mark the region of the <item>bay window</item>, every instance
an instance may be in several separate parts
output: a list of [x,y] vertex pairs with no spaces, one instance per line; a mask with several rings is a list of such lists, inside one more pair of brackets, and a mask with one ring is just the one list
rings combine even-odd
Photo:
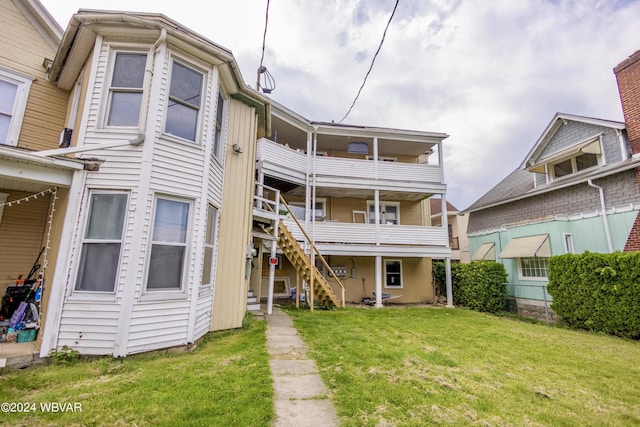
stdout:
[[143,87],[147,55],[139,52],[116,52],[115,54],[109,92],[106,126],[138,127],[139,123],[143,94]]
[[93,192],[90,196],[87,222],[85,227],[75,289],[81,291],[114,292],[118,273],[128,198],[128,193],[110,192]]
[[191,202],[162,197],[157,197],[155,207],[155,211],[151,234],[151,247],[147,278],[147,290],[182,290],[183,273],[187,255],[188,230]]
[[202,97],[204,77],[203,73],[195,70],[173,59],[171,69],[171,74],[169,86],[169,99],[166,114],[165,128],[164,133],[196,143],[196,137],[198,128]]

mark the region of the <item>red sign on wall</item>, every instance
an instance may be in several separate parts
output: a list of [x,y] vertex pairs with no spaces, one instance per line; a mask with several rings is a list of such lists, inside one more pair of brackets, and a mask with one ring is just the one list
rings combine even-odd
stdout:
[[277,266],[278,264],[278,258],[276,257],[270,257],[269,260],[269,265],[273,265]]

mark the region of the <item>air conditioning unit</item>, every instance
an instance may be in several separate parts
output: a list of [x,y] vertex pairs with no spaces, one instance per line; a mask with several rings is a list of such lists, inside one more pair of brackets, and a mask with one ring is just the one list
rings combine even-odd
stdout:
[[59,144],[59,148],[67,148],[70,146],[71,142],[72,135],[73,129],[69,128],[63,128],[60,134]]

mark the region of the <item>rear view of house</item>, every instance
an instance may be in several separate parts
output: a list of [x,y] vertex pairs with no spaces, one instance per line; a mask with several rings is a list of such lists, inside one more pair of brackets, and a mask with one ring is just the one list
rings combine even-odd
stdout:
[[[254,211],[254,257],[251,286],[255,294],[266,298],[272,281],[276,296],[289,296],[292,287],[301,292],[302,280],[322,283],[315,292],[336,304],[372,299],[381,307],[383,293],[401,303],[433,302],[434,295],[431,274],[431,259],[451,258],[446,223],[431,227],[428,197],[438,195],[445,201],[446,186],[443,181],[442,142],[448,135],[442,133],[344,125],[310,121],[274,102],[272,106],[272,137],[258,140],[257,168],[259,203]],[[275,216],[268,214],[274,210],[264,200],[278,201],[277,193],[284,198]],[[282,254],[275,265],[270,266],[267,261],[277,254]]]

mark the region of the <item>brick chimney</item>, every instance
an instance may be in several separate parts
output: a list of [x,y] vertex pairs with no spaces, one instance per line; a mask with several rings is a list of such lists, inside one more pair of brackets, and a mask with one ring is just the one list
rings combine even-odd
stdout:
[[[640,156],[640,49],[613,69],[616,76],[627,132],[633,156],[636,157]],[[639,212],[627,240],[624,250],[625,252],[640,251],[640,212]],[[640,167],[635,168],[636,184],[640,192]]]

